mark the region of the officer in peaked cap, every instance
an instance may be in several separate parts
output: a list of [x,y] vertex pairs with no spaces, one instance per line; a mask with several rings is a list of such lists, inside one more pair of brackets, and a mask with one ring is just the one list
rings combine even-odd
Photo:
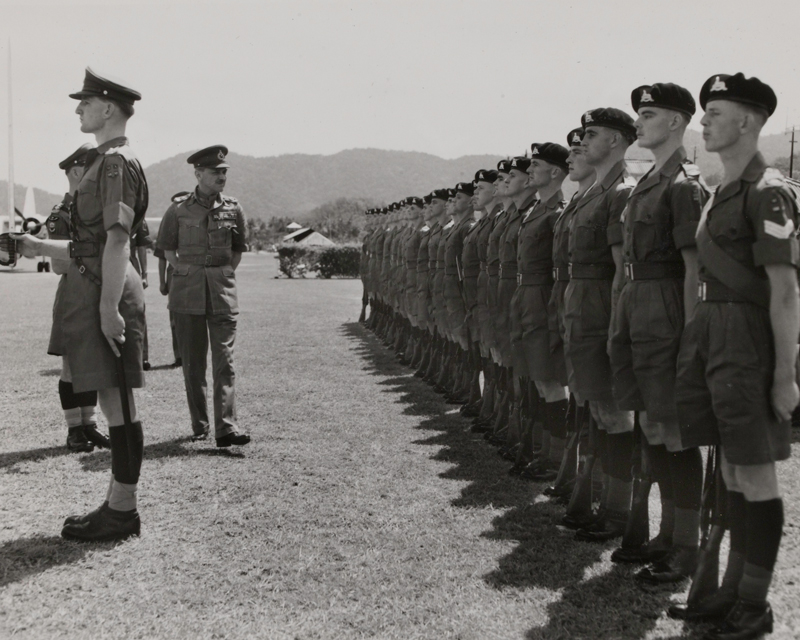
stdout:
[[616,108],[599,108],[586,111],[580,120],[584,130],[582,145],[585,161],[596,169],[596,180],[577,206],[570,226],[569,249],[571,277],[565,293],[565,353],[575,374],[575,383],[578,394],[589,402],[591,414],[597,427],[597,446],[602,458],[606,487],[599,519],[577,534],[580,539],[600,542],[622,535],[630,512],[632,486],[631,461],[633,450],[633,413],[616,408],[611,387],[612,378],[607,346],[610,318],[624,279],[622,260],[622,229],[620,217],[635,181],[627,174],[624,159],[627,148],[637,138],[632,116]]
[[[688,162],[682,138],[695,110],[695,102],[689,90],[669,82],[639,86],[631,93],[631,103],[638,116],[635,122],[640,147],[651,150],[656,163],[631,192],[622,219],[625,280],[611,325],[609,351],[614,378],[614,395],[618,408],[639,411],[639,422],[644,439],[645,454],[660,489],[662,509],[661,530],[651,543],[631,545],[625,536],[613,560],[646,561],[672,547],[666,563],[662,561],[636,574],[638,579],[653,583],[680,581],[694,573],[698,552],[702,478],[702,459],[699,448],[682,446],[675,402],[675,369],[684,321],[692,316],[696,291],[696,264],[695,233],[708,193],[697,167]],[[647,502],[643,493],[634,503]]]
[[798,260],[797,205],[779,172],[769,169],[757,147],[760,131],[778,103],[772,88],[759,80],[739,74],[710,76],[700,91],[700,104],[706,110],[701,122],[707,151],[719,153],[724,167],[724,180],[701,216],[696,237],[699,269],[698,301],[693,315],[686,326],[679,353],[676,392],[683,447],[720,444],[722,473],[727,487],[727,515],[731,542],[727,568],[719,591],[699,604],[669,612],[685,618],[726,618],[720,626],[705,637],[716,640],[755,638],[773,630],[773,619],[767,596],[781,540],[784,516],[775,463],[791,457],[791,414],[800,399],[796,377],[798,333],[800,329],[797,272]]
[[[108,448],[110,444],[106,436],[97,431],[95,415],[98,394],[95,390],[76,394],[73,388],[67,357],[62,357],[62,369],[58,385],[61,404],[68,427],[67,448],[77,452],[92,451],[95,446]],[[60,203],[53,208],[46,222],[48,238],[55,240],[69,240],[72,205],[76,189],[84,172],[87,156],[94,146],[86,142],[59,164],[59,168],[66,173],[69,184],[69,190]],[[62,294],[69,265],[69,260],[52,259],[53,271],[61,276],[56,293],[53,311],[53,321],[48,349],[48,353],[52,355],[63,356],[64,351],[59,300]]]
[[206,381],[207,353],[210,345],[213,368],[214,433],[217,448],[248,444],[251,437],[238,431],[236,418],[233,349],[236,331],[238,308],[235,271],[247,247],[245,243],[245,217],[242,207],[236,199],[222,194],[227,178],[227,146],[216,145],[200,150],[186,159],[193,166],[197,185],[192,193],[174,198],[163,218],[157,244],[174,268],[168,307],[175,314],[176,328],[194,440],[203,440],[209,436],[210,424],[207,409],[207,385]]
[[[80,131],[95,135],[98,147],[87,152],[84,174],[77,186],[70,244],[60,240],[37,240],[27,235],[22,237],[23,254],[46,255],[59,259],[72,258],[59,302],[59,314],[62,320],[64,354],[68,360],[74,392],[96,391],[109,425],[112,466],[112,478],[105,504],[87,515],[68,517],[61,532],[64,537],[88,541],[120,539],[139,534],[140,526],[136,495],[143,454],[143,434],[131,389],[143,387],[142,352],[142,332],[144,298],[141,280],[128,259],[127,248],[130,236],[144,217],[148,202],[148,188],[142,167],[129,145],[125,133],[128,119],[133,115],[133,103],[142,96],[120,81],[98,75],[87,68],[83,89],[69,96],[80,101],[75,111],[80,117]],[[125,388],[121,388],[117,369],[120,363],[125,372]],[[127,399],[128,411],[123,410],[123,397]]]

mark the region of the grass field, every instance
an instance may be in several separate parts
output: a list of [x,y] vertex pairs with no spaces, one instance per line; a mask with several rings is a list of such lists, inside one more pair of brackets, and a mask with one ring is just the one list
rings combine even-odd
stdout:
[[[192,443],[180,371],[161,367],[172,361],[166,304],[154,286],[147,291],[152,370],[137,397],[145,430],[145,459],[140,486],[141,537],[119,544],[78,544],[58,537],[64,516],[93,509],[103,499],[110,471],[109,453],[68,454],[57,390],[59,360],[46,354],[56,276],[35,273],[35,263],[26,260],[21,273],[0,272],[0,298],[5,313],[0,336],[0,638],[269,638],[298,640],[368,638],[427,639],[698,638],[706,627],[685,627],[662,614],[670,599],[682,599],[686,590],[641,591],[630,579],[633,569],[610,564],[611,548],[576,542],[553,524],[562,511],[538,494],[543,487],[506,476],[508,464],[468,429],[469,423],[394,359],[370,333],[358,325],[360,281],[276,280],[277,260],[263,254],[246,256],[237,272],[241,309],[236,347],[237,401],[240,426],[254,436],[251,445],[235,450],[217,450],[212,443]],[[800,638],[800,463],[795,459],[780,466],[786,497],[786,528],[772,596],[777,625],[773,638]]]

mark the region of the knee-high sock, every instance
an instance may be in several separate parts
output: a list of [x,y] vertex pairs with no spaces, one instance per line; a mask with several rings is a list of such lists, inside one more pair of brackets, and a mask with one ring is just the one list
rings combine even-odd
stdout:
[[681,451],[668,453],[669,468],[673,486],[675,503],[675,523],[673,533],[673,543],[677,545],[695,547],[699,546],[700,526],[700,515],[702,499],[703,467],[702,456],[698,447]]
[[747,515],[746,502],[744,496],[741,492],[727,491],[727,510],[726,519],[728,523],[730,536],[730,547],[727,567],[722,580],[722,586],[737,591],[743,574],[747,547]]
[[784,520],[783,501],[779,498],[755,502],[746,501],[747,525],[745,562],[742,579],[739,584],[738,594],[741,599],[757,602],[766,601],[780,545]]

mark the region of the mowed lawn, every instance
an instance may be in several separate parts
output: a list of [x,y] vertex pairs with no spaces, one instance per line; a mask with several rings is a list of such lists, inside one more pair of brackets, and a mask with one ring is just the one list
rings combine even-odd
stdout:
[[[35,263],[25,260],[20,273],[0,272],[2,311],[0,356],[0,638],[274,638],[278,639],[419,638],[472,640],[526,638],[698,638],[707,626],[686,627],[662,614],[670,599],[682,599],[688,586],[642,591],[631,580],[634,569],[610,564],[612,547],[578,543],[554,525],[562,510],[538,494],[543,487],[506,476],[509,465],[469,429],[469,423],[391,356],[375,337],[359,325],[361,282],[274,279],[277,264],[271,254],[247,255],[237,273],[242,311],[236,345],[237,405],[241,428],[253,434],[250,446],[218,451],[212,442],[192,444],[181,371],[160,367],[172,362],[166,303],[158,292],[154,262],[150,264],[153,287],[147,291],[151,370],[146,389],[137,392],[147,444],[140,486],[141,537],[117,544],[80,544],[58,537],[64,516],[90,510],[102,501],[109,478],[110,453],[72,454],[63,446],[66,432],[57,395],[59,360],[46,354],[56,276],[35,273]],[[786,528],[772,597],[777,623],[774,638],[800,637],[800,467],[796,459],[780,466],[786,497]]]

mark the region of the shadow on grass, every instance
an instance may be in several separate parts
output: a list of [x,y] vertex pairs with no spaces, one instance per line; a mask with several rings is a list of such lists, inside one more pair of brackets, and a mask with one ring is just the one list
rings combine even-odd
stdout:
[[151,372],[155,371],[170,370],[174,370],[181,369],[181,367],[177,367],[172,364],[165,364],[161,365],[151,366],[149,370]]
[[482,536],[488,539],[515,543],[514,549],[499,560],[497,568],[484,577],[485,582],[497,590],[517,589],[545,589],[556,593],[556,599],[548,605],[547,624],[529,629],[526,638],[599,638],[640,639],[652,632],[660,615],[668,605],[673,591],[666,587],[651,592],[640,589],[632,578],[638,567],[613,565],[604,558],[619,541],[598,545],[574,541],[573,532],[560,529],[556,524],[564,509],[546,500],[536,500],[545,484],[527,482],[508,475],[509,463],[501,459],[482,437],[470,432],[470,423],[420,379],[414,377],[413,371],[399,363],[390,349],[360,324],[349,323],[342,326],[342,332],[354,342],[353,350],[366,362],[370,373],[383,378],[378,384],[386,392],[398,395],[406,414],[421,418],[417,428],[427,434],[413,443],[439,447],[431,458],[453,465],[439,476],[468,483],[452,503],[456,507],[505,509]]
[[[111,458],[110,451],[105,449],[96,450],[90,453],[78,454],[70,451],[64,446],[60,446],[0,454],[0,469],[7,469],[6,473],[23,473],[17,466],[29,462],[37,462],[50,458],[54,458],[67,455],[78,455],[81,466],[86,471],[96,471],[111,470]],[[190,437],[182,437],[174,440],[146,445],[144,449],[144,460],[201,455],[201,456],[224,457],[235,459],[245,458],[245,454],[237,450],[215,447],[213,439],[206,443],[193,443]]]
[[55,377],[61,375],[61,368],[56,368],[52,369],[45,369],[39,371],[39,375],[45,377]]
[[0,588],[22,580],[30,576],[42,573],[53,567],[76,563],[83,559],[89,552],[98,549],[110,549],[119,542],[86,543],[70,542],[56,536],[37,535],[32,537],[22,538],[6,542],[0,545]]

